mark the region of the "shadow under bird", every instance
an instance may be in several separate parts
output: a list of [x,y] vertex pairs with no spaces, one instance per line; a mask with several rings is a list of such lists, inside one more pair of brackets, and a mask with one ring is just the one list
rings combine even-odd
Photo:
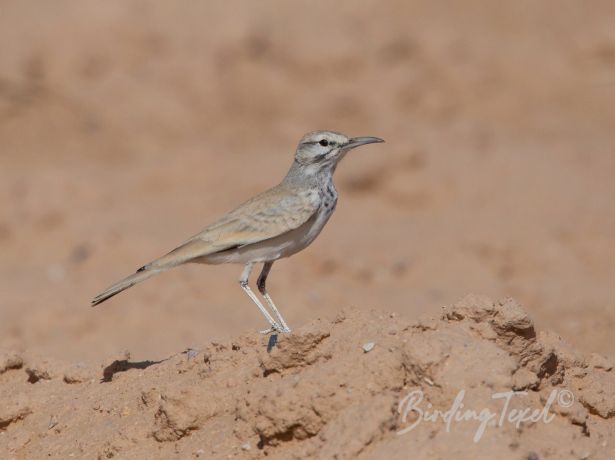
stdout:
[[[239,280],[240,286],[257,306],[271,326],[262,333],[291,332],[267,291],[266,281],[274,261],[295,254],[308,246],[319,234],[334,211],[337,200],[337,192],[333,182],[333,174],[340,160],[351,150],[362,145],[385,142],[377,137],[360,137],[350,138],[342,134],[330,131],[315,131],[305,135],[299,142],[291,168],[280,184],[256,196],[233,210],[169,253],[139,268],[137,272],[115,283],[92,300],[92,306],[97,305],[126,289],[159,273],[185,263],[219,264],[228,263],[245,264]],[[271,314],[247,284],[249,275],[255,263],[264,264],[257,282],[258,289],[270,308]]]

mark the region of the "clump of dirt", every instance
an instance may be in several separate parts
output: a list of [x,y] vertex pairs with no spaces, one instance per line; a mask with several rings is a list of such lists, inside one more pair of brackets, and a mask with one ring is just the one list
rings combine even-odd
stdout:
[[55,458],[171,458],[371,458],[472,458],[488,450],[493,458],[609,458],[615,437],[615,374],[612,363],[598,354],[583,355],[550,331],[538,331],[522,307],[511,298],[496,302],[482,297],[470,296],[443,310],[441,316],[412,322],[392,314],[354,309],[342,310],[332,322],[317,320],[287,336],[280,336],[277,346],[267,353],[267,338],[256,334],[241,336],[227,343],[212,342],[200,350],[188,350],[162,361],[131,362],[129,354],[109,359],[97,370],[4,350],[0,355],[0,458]]

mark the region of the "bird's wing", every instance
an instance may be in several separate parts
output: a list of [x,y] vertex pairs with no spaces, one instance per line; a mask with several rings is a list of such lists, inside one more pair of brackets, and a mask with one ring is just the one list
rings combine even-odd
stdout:
[[320,204],[319,194],[315,192],[300,192],[291,190],[283,185],[278,185],[243,204],[203,230],[186,242],[166,255],[146,265],[143,269],[165,268],[181,264],[194,259],[232,248],[256,243],[278,236],[301,226],[316,212]]

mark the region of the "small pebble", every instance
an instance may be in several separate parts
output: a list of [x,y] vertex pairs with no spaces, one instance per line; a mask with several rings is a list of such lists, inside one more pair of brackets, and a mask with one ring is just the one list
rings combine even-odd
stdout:
[[186,353],[188,360],[194,359],[199,353],[199,350],[188,348],[185,353]]
[[251,447],[249,443],[246,443],[241,446],[242,450],[246,451],[250,450]]
[[367,342],[369,343],[365,343],[362,348],[364,349],[362,350],[366,353],[370,352],[374,347],[375,346],[374,342]]
[[48,424],[48,429],[52,429],[53,428],[58,424],[58,420],[56,416],[54,415],[52,415]]
[[536,452],[532,451],[531,451],[527,454],[526,459],[527,460],[539,460],[539,456]]

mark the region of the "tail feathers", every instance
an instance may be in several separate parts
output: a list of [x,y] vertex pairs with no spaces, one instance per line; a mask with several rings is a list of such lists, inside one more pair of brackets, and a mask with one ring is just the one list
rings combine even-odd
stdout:
[[117,282],[95,297],[92,301],[91,306],[95,306],[142,281],[143,281],[160,272],[160,270],[149,270],[144,267],[142,267],[139,271]]

